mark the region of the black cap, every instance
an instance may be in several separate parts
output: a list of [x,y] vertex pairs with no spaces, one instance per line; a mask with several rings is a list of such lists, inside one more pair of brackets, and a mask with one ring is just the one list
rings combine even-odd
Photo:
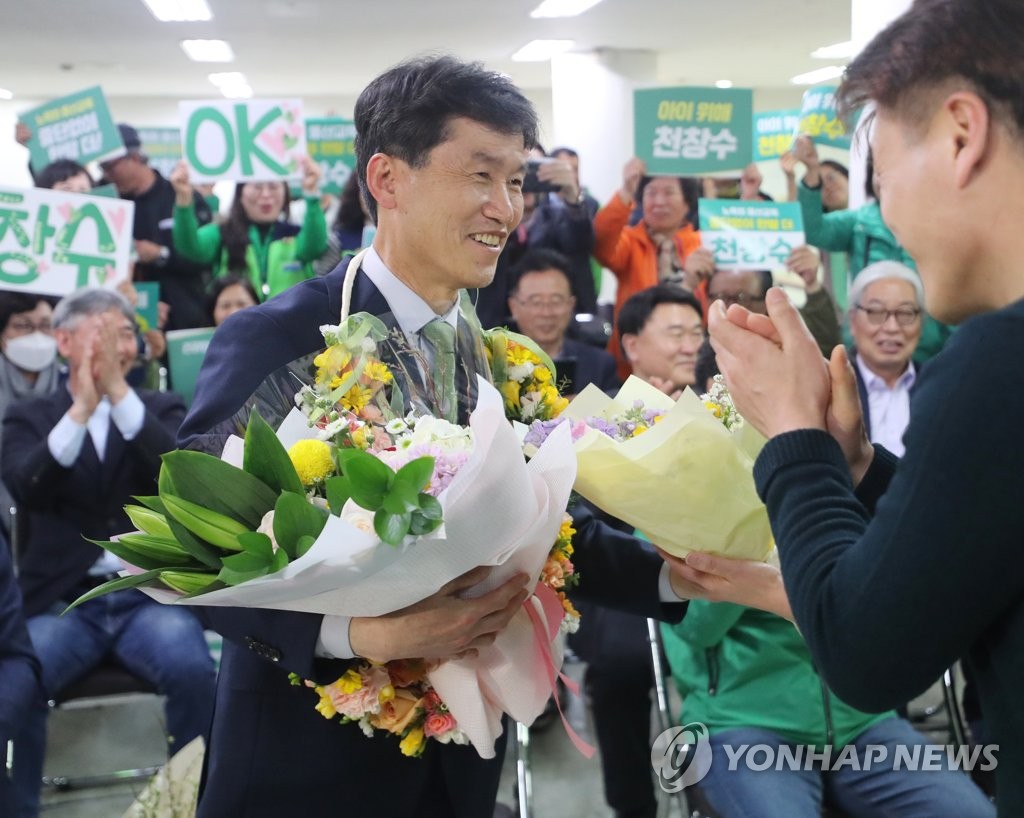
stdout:
[[137,150],[141,148],[141,141],[138,133],[136,129],[129,125],[122,123],[117,126],[123,143],[127,150]]

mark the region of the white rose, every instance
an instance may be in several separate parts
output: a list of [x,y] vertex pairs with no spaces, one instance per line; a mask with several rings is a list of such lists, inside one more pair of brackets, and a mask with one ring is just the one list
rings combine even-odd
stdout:
[[367,510],[356,504],[353,500],[349,499],[342,509],[340,516],[342,520],[362,531],[366,533],[375,534],[374,527],[374,513]]

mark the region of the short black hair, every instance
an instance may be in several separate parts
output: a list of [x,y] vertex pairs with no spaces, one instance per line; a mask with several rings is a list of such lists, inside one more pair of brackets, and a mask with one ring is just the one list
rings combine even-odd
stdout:
[[912,124],[921,123],[930,113],[931,96],[928,92],[950,82],[958,82],[982,96],[995,118],[1017,135],[1024,133],[1024,52],[1020,45],[1024,32],[1024,4],[1017,0],[916,0],[911,7],[876,36],[848,66],[836,95],[838,109],[845,116],[871,101],[888,110],[897,111]]
[[627,299],[619,310],[616,322],[620,337],[639,334],[643,329],[657,306],[664,304],[677,304],[693,308],[703,321],[703,309],[699,300],[690,292],[673,285],[661,284],[639,291]]
[[233,285],[241,285],[253,299],[254,304],[259,304],[261,299],[250,277],[246,274],[232,273],[227,274],[216,277],[209,286],[205,303],[206,309],[206,316],[210,322],[208,326],[215,326],[214,313],[217,301],[224,290]]
[[702,395],[707,389],[707,382],[720,372],[715,353],[709,338],[705,338],[697,353],[695,367],[695,391]]
[[415,58],[397,65],[375,78],[360,94],[354,109],[356,165],[359,181],[371,218],[376,221],[378,208],[368,189],[366,175],[369,159],[378,152],[392,155],[415,167],[421,167],[427,162],[430,151],[448,138],[450,120],[463,117],[504,134],[522,134],[525,149],[536,147],[538,140],[538,118],[533,106],[507,76],[485,69],[482,64],[465,62],[448,55]]
[[0,333],[5,331],[10,320],[14,315],[34,310],[41,301],[54,306],[58,299],[40,294],[9,290],[0,290]]
[[560,154],[566,154],[574,158],[578,159],[579,155],[577,151],[572,148],[565,146],[560,146],[552,149],[548,155],[554,157]]
[[[676,177],[678,181],[685,202],[688,208],[687,221],[696,228],[699,224],[698,213],[698,202],[701,195],[701,181],[694,177]],[[637,190],[636,199],[637,204],[642,207],[642,203],[644,192],[649,183],[660,176],[650,175],[645,175],[641,180]]]
[[518,288],[521,279],[528,274],[552,269],[562,274],[569,283],[570,291],[574,290],[571,276],[569,271],[570,263],[567,257],[558,251],[541,247],[536,247],[528,250],[521,258],[511,272],[509,293],[514,295]]
[[89,180],[90,186],[94,185],[93,180],[87,169],[79,163],[69,159],[58,159],[45,166],[35,177],[36,186],[40,188],[51,189],[57,184],[79,175],[85,175]]

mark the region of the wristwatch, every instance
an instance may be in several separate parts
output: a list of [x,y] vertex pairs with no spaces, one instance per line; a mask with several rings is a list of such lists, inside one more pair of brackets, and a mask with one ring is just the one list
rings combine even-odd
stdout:
[[153,262],[158,266],[165,266],[170,257],[171,253],[169,246],[160,246],[158,258]]

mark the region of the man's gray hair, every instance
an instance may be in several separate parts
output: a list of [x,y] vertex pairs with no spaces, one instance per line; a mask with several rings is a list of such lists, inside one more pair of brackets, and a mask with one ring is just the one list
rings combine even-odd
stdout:
[[924,292],[919,275],[909,267],[899,262],[891,260],[883,260],[866,266],[854,279],[849,289],[849,308],[851,312],[855,309],[867,287],[873,283],[881,280],[894,279],[904,281],[912,285],[914,289],[917,307],[924,310]]
[[127,299],[117,291],[98,287],[86,287],[79,289],[64,297],[55,307],[52,321],[54,328],[66,327],[71,329],[84,316],[100,314],[113,310],[119,310],[130,322],[135,323],[135,313]]

